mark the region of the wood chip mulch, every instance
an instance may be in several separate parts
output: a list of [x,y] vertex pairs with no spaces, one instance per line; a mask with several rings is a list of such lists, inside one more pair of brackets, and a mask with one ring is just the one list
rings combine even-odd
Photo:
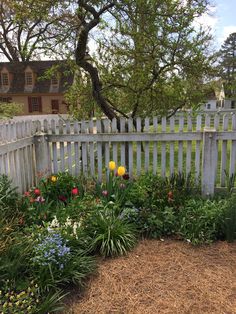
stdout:
[[219,242],[206,246],[196,247],[184,242],[168,239],[164,241],[150,240],[142,240],[135,249],[126,256],[117,258],[104,260],[99,263],[98,274],[89,281],[82,297],[79,293],[75,294],[66,313],[81,314],[154,314],[159,313],[164,314],[168,313],[173,314],[231,314],[236,313],[236,244],[229,244],[225,242]]

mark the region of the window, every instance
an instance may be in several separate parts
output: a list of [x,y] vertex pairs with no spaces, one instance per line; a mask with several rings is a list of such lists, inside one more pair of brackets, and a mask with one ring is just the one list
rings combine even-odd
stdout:
[[51,85],[54,86],[58,86],[59,85],[59,81],[57,76],[55,74],[51,79]]
[[30,97],[28,98],[29,112],[33,112],[37,111],[38,112],[42,112],[42,104],[41,97]]
[[12,102],[12,98],[10,97],[0,97],[0,102],[5,103],[11,103]]
[[8,73],[2,73],[2,86],[9,86],[9,78]]
[[52,113],[55,114],[57,114],[59,111],[59,100],[51,100]]
[[211,104],[209,102],[206,106],[206,109],[211,109]]
[[25,85],[32,86],[33,84],[33,76],[32,72],[26,72],[25,75]]
[[235,109],[236,105],[236,103],[234,99],[232,102],[231,100],[231,109]]

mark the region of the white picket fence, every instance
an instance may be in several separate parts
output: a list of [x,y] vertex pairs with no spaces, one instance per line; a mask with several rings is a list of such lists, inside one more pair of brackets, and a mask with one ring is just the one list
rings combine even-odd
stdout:
[[8,123],[0,125],[0,173],[9,175],[21,192],[36,184],[39,177],[64,171],[68,171],[76,176],[82,174],[98,178],[100,182],[106,175],[108,162],[113,159],[119,165],[125,165],[131,177],[138,176],[142,173],[147,172],[164,176],[168,176],[178,172],[189,174],[190,172],[195,178],[197,183],[201,177],[202,191],[206,194],[213,194],[216,186],[225,187],[227,178],[234,176],[236,159],[236,114],[225,114],[179,115],[168,120],[164,117],[160,119],[156,117],[143,119],[139,118],[135,120],[122,118],[118,122],[115,118],[112,122],[106,119],[77,122],[48,120],[43,121]]

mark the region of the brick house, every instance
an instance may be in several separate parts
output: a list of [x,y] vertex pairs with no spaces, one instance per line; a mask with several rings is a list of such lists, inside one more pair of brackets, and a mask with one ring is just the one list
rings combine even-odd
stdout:
[[[67,106],[64,99],[64,95],[69,86],[73,85],[73,74],[68,74],[65,65],[65,61],[31,61],[27,62],[0,62],[0,102],[15,102],[23,105],[23,115],[45,114],[58,113],[67,113]],[[46,71],[53,68],[53,75],[45,77]]]

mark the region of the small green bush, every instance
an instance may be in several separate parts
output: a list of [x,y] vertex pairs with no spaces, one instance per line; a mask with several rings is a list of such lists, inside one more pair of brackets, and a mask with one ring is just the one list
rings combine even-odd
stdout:
[[179,234],[186,240],[194,244],[210,243],[215,240],[221,238],[223,234],[222,226],[222,222],[224,219],[224,212],[225,200],[218,201],[206,200],[199,199],[199,200],[190,199],[182,209],[179,214]]
[[233,242],[236,238],[236,195],[234,194],[227,200],[225,208],[224,231],[226,239],[229,242]]
[[13,216],[17,210],[18,204],[17,204],[19,196],[17,192],[16,193],[16,188],[14,188],[13,189],[11,180],[5,175],[0,175],[0,214],[5,217],[3,218],[8,218]]
[[87,226],[86,230],[92,239],[92,243],[91,245],[94,252],[99,252],[103,256],[116,256],[126,254],[128,250],[134,247],[136,240],[135,228],[134,228],[133,224],[127,222],[121,215],[117,215],[116,210],[107,206],[106,208],[100,211],[96,211],[91,215],[87,221]]

